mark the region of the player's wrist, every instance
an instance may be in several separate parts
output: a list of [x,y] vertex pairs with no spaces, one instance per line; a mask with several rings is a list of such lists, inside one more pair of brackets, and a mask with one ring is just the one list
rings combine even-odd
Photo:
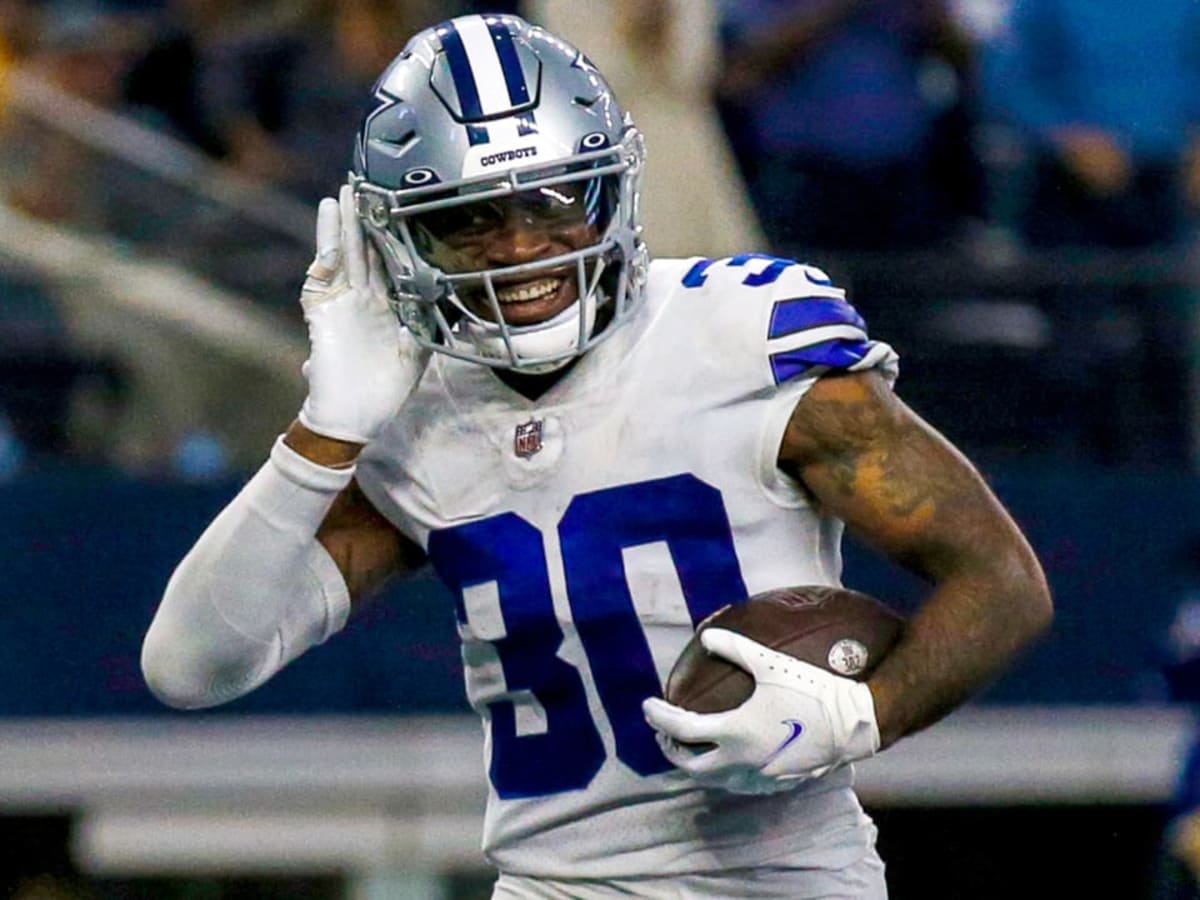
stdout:
[[874,675],[865,684],[870,690],[875,722],[879,737],[879,746],[876,751],[887,749],[912,729],[903,720],[903,695],[894,688],[891,680]]
[[322,434],[305,423],[301,418],[297,418],[289,427],[283,437],[283,443],[296,453],[312,463],[325,468],[342,470],[353,468],[364,446],[361,442],[351,441]]
[[877,718],[873,692],[868,683],[851,682],[845,692],[847,703],[846,717],[847,731],[845,745],[846,757],[849,762],[874,756],[881,748],[881,734]]

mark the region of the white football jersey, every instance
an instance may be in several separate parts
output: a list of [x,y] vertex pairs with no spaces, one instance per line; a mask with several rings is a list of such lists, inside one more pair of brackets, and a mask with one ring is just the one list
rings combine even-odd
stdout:
[[643,698],[660,693],[667,674],[698,622],[719,608],[766,589],[799,584],[840,584],[842,524],[815,508],[802,488],[776,468],[776,456],[785,425],[798,399],[823,372],[879,367],[893,379],[898,361],[891,347],[868,339],[862,319],[821,271],[795,262],[749,254],[722,260],[658,260],[650,268],[646,298],[635,316],[578,361],[570,373],[535,401],[512,390],[485,367],[436,354],[416,393],[390,428],[366,449],[358,469],[358,482],[379,511],[422,548],[455,597],[469,700],[484,718],[490,791],[484,829],[484,849],[501,871],[550,878],[611,878],[708,872],[760,865],[839,868],[869,854],[874,830],[853,794],[850,767],[793,791],[756,797],[700,789],[666,761],[640,711]]

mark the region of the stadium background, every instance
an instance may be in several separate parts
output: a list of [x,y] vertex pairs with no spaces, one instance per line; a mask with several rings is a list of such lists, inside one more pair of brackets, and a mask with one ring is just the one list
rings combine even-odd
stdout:
[[[303,395],[304,331],[294,299],[309,255],[314,199],[337,183],[363,87],[413,29],[469,7],[466,3],[0,1],[0,582],[4,591],[0,650],[0,890],[15,898],[486,897],[487,873],[475,849],[483,797],[479,731],[463,702],[450,603],[437,583],[422,577],[251,696],[206,715],[173,714],[148,697],[137,664],[141,638],[173,565],[256,465]],[[1190,709],[1173,699],[1162,669],[1190,648],[1187,611],[1200,583],[1193,296],[1197,281],[1190,235],[1115,248],[1097,240],[1049,250],[1021,239],[1025,150],[975,82],[1012,9],[1004,0],[963,0],[945,7],[961,41],[951,54],[932,44],[918,54],[925,100],[939,110],[938,190],[957,198],[909,237],[858,243],[832,232],[795,238],[755,213],[751,185],[771,163],[736,130],[736,105],[711,103],[720,68],[737,61],[717,4],[600,2],[575,35],[617,85],[649,85],[631,103],[651,138],[647,204],[652,248],[662,254],[760,249],[812,259],[846,285],[876,334],[896,344],[903,360],[902,395],[972,455],[1026,530],[1046,565],[1059,610],[1052,634],[967,710],[859,768],[864,798],[877,819],[895,897],[1169,897],[1161,853],[1192,728]],[[847,548],[846,583],[904,606],[919,595],[913,580],[852,543]],[[571,19],[570,4],[493,4],[554,25]],[[665,158],[707,208],[708,220],[679,207],[681,189],[653,160]],[[210,76],[236,61],[243,80]],[[1176,329],[1164,342],[1155,330],[1165,320]],[[1080,325],[1080,308],[1106,311]]]

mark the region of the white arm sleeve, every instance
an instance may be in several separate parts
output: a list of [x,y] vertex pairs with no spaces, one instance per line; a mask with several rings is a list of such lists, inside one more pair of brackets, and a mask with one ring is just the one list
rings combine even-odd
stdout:
[[330,469],[310,462],[278,439],[267,462],[209,526],[175,570],[143,643],[141,665],[150,692],[167,705],[188,710],[218,705],[252,691],[311,646],[324,641],[343,627],[349,612],[349,593],[339,569],[314,536],[337,495],[353,478],[353,469]]

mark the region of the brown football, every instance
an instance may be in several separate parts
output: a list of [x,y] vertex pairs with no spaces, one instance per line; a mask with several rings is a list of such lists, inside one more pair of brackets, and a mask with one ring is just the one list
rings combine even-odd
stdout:
[[905,618],[878,600],[861,592],[829,586],[801,586],[767,591],[721,609],[702,621],[670,672],[664,694],[669,702],[696,712],[707,713],[733,709],[752,695],[754,680],[745,670],[705,651],[700,642],[701,631],[713,626],[738,632],[772,648],[837,674],[863,681],[900,638]]

